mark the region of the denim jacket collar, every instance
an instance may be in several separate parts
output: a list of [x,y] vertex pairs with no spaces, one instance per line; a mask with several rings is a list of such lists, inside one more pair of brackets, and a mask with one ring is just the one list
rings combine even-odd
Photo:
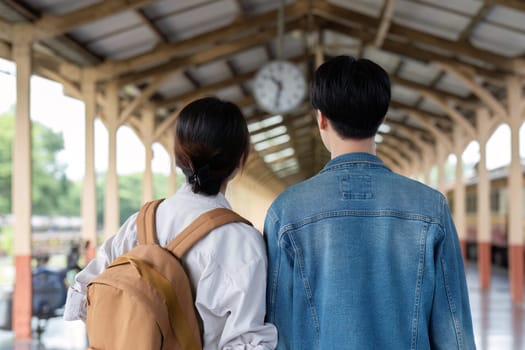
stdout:
[[383,162],[379,157],[370,153],[360,152],[354,153],[349,153],[338,156],[330,160],[324,167],[321,171],[321,173],[333,170],[340,167],[349,166],[360,164],[366,164],[372,167],[382,167],[386,169],[390,170]]

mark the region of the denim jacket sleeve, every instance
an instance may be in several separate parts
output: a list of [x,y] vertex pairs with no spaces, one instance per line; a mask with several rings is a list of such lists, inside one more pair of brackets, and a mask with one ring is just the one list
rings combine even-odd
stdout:
[[280,226],[279,221],[271,207],[266,217],[264,228],[264,237],[268,252],[268,272],[267,295],[267,312],[266,316],[267,320],[275,325],[278,331],[278,342],[277,349],[291,349],[293,317],[292,302],[293,278],[293,262],[292,257],[287,250],[279,236]]
[[475,349],[475,345],[468,294],[463,261],[460,244],[455,226],[453,222],[449,208],[443,197],[441,227],[442,231],[441,239],[436,242],[434,261],[435,265],[435,283],[434,298],[429,328],[431,345],[431,349]]

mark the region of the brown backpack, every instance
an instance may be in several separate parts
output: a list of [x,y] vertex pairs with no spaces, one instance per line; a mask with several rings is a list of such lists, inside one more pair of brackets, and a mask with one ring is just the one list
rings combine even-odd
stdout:
[[189,248],[214,228],[232,222],[238,221],[250,224],[247,220],[230,210],[223,208],[214,209],[201,215],[164,247],[157,244],[155,212],[162,199],[146,203],[141,209],[137,217],[138,245],[128,252],[118,257],[97,277],[87,285],[87,313],[86,326],[90,345],[89,349],[124,349],[128,350],[177,349],[191,350],[202,349],[200,329],[189,279],[179,260]]

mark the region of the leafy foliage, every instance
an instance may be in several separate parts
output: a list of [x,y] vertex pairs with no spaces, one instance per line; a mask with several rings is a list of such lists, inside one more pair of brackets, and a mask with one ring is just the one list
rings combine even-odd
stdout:
[[[64,148],[63,135],[52,130],[37,122],[32,123],[32,209],[34,215],[50,215],[79,216],[81,208],[82,181],[72,181],[66,177],[67,165],[60,162],[58,156]],[[0,116],[0,214],[11,214],[12,165],[15,115],[12,111]],[[119,176],[120,223],[140,208],[142,193],[142,173]],[[97,221],[99,226],[103,225],[105,183],[105,174],[97,174]],[[168,177],[154,173],[154,196],[158,198],[167,196]],[[182,184],[185,180],[181,175],[177,180],[177,184]]]
[[[57,156],[64,148],[63,135],[52,130],[37,122],[32,122],[32,210],[34,215],[79,215],[79,208],[80,192],[66,176],[66,170],[67,166],[59,161]],[[0,213],[11,213],[12,168],[15,115],[9,112],[0,117]]]

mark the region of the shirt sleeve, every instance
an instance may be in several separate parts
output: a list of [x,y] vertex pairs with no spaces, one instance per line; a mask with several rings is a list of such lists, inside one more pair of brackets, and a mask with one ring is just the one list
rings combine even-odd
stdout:
[[448,206],[443,199],[443,228],[444,234],[438,245],[435,260],[436,269],[434,299],[429,330],[432,349],[476,349],[475,345],[471,315],[467,286],[459,240]]
[[106,239],[99,249],[96,257],[87,264],[85,268],[80,271],[75,277],[75,281],[68,291],[63,318],[68,321],[79,320],[85,320],[86,316],[86,304],[85,306],[86,291],[88,283],[100,274],[115,258],[134,247],[137,241],[136,224],[135,226],[136,214],[134,214],[122,225],[117,234]]
[[239,266],[235,271],[224,269],[217,257],[210,257],[212,262],[208,268],[204,270],[198,285],[196,305],[204,326],[203,332],[205,349],[209,349],[205,344],[215,344],[218,349],[229,350],[240,350],[244,349],[263,350],[275,349],[277,342],[277,331],[273,325],[264,321],[266,310],[265,298],[266,288],[267,260],[262,237],[258,237],[258,254],[249,261]]

